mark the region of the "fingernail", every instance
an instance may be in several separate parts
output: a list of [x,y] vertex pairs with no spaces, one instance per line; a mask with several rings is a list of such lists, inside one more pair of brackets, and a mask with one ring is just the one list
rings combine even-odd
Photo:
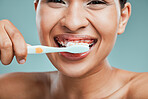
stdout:
[[25,63],[25,59],[23,59],[19,61],[20,64],[24,64]]

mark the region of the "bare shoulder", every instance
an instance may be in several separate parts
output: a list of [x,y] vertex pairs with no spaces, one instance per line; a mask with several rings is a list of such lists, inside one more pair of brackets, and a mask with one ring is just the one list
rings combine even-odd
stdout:
[[118,99],[116,98],[121,99],[147,99],[148,95],[147,93],[148,91],[148,73],[140,73],[134,72],[123,70],[117,69],[119,73],[118,74],[118,78],[121,78],[117,80],[121,82],[124,82],[121,87],[112,94],[111,95],[106,98],[108,99]]
[[137,74],[131,81],[129,92],[129,95],[128,96],[133,99],[137,98],[140,99],[147,98],[148,96],[147,91],[148,93],[148,72],[143,72],[145,73],[137,73]]
[[[49,88],[47,86],[48,80],[46,74],[47,73],[10,73],[8,74],[0,75],[0,99],[41,99],[40,95],[41,96],[45,94],[44,92],[48,89],[45,88]],[[37,98],[32,98],[35,97]]]

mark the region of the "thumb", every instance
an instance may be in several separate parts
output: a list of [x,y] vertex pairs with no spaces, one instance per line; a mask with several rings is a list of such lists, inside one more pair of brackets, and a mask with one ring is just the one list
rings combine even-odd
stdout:
[[31,46],[31,45],[26,43],[27,46]]

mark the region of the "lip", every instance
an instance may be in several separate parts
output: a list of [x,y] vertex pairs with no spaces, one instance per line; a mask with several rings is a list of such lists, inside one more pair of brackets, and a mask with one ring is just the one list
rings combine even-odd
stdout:
[[[64,40],[65,40],[65,39],[69,41],[78,40],[96,40],[96,42],[92,47],[90,47],[89,51],[82,53],[76,54],[65,52],[61,52],[58,54],[65,58],[69,60],[75,61],[80,60],[88,56],[91,51],[92,50],[94,46],[97,42],[97,38],[87,35],[83,35],[73,34],[58,34],[60,35],[56,35],[54,38],[54,39],[58,38]],[[56,46],[58,46],[57,43]]]
[[75,54],[67,52],[60,52],[60,55],[65,58],[69,60],[74,61],[80,60],[88,56],[92,49],[91,47],[89,50],[89,51],[83,53]]
[[85,40],[89,39],[87,40],[94,39],[98,39],[96,38],[88,35],[84,35],[70,34],[58,34],[60,35],[56,35],[54,38],[54,39],[57,38],[71,40],[81,40],[81,39]]

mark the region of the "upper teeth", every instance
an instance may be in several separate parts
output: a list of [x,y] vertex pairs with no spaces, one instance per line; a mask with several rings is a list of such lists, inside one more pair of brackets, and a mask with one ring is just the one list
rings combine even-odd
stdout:
[[92,46],[90,45],[94,44],[94,40],[70,40],[72,41],[68,40],[61,40],[57,38],[56,41],[60,44],[62,44],[60,45],[64,47],[65,45],[65,47],[75,45],[81,45]]
[[66,44],[66,48],[67,47],[75,45],[84,45],[89,47],[89,44],[85,43],[77,43],[69,42]]

